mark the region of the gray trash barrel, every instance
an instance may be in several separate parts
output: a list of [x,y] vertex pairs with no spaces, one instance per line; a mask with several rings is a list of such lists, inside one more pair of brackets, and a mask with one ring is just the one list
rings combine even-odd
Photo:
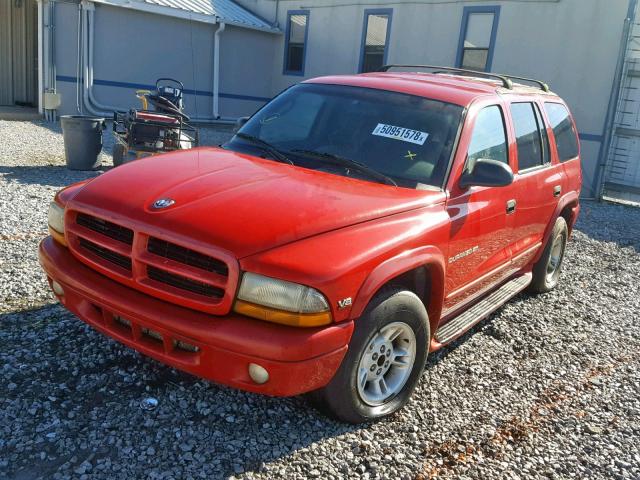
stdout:
[[103,141],[102,133],[105,126],[105,118],[75,115],[66,115],[60,117],[63,134],[66,162],[68,168],[72,170],[93,170],[100,166],[100,162],[99,155],[102,149]]

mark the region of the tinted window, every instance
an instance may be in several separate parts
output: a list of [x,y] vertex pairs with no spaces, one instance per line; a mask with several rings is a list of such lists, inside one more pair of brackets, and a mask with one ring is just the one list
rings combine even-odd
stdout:
[[558,156],[560,161],[566,161],[574,158],[578,156],[578,145],[576,132],[569,113],[564,105],[555,103],[545,103],[545,107],[554,135],[557,147]]
[[300,14],[289,14],[288,19],[285,58],[285,73],[303,73],[304,69],[304,56],[308,18],[308,13],[302,13]]
[[517,103],[511,105],[511,113],[516,136],[518,159],[518,167],[519,171],[538,166],[543,165],[543,156],[541,138],[533,103]]
[[543,163],[546,164],[551,162],[550,151],[550,145],[547,132],[547,127],[543,119],[540,109],[537,104],[534,104],[535,114],[536,112],[536,117],[540,131],[541,135],[542,143]]
[[490,159],[508,163],[508,153],[504,123],[502,112],[498,106],[491,106],[482,110],[477,116],[473,132],[468,151],[467,169],[471,170],[477,159]]
[[[450,161],[461,119],[463,107],[408,94],[349,86],[302,83],[287,90],[273,100],[253,116],[239,131],[266,141],[287,155],[297,165],[327,172],[371,180],[356,169],[349,170],[312,155],[308,151],[335,155],[357,161],[394,179],[399,186],[414,188],[424,185],[441,186]],[[255,155],[266,155],[260,146],[235,136],[225,147]]]
[[364,43],[363,47],[361,66],[361,72],[369,72],[376,71],[382,67],[384,63],[390,18],[388,14],[366,14],[365,21]]

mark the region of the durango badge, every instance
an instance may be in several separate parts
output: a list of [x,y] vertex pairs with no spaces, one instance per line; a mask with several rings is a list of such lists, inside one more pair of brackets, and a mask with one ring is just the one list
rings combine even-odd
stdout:
[[174,204],[175,202],[173,199],[169,198],[162,198],[157,200],[152,204],[152,208],[157,209],[163,209],[168,207]]

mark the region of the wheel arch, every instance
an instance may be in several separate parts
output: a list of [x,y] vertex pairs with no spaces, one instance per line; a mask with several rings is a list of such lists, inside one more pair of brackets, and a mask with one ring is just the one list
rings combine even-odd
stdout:
[[359,290],[350,313],[351,320],[360,317],[369,303],[380,290],[389,285],[401,285],[414,292],[421,299],[427,311],[429,318],[431,337],[435,332],[441,315],[444,298],[444,279],[445,267],[444,256],[438,248],[432,246],[428,246],[404,252],[383,262],[374,269],[365,280]]
[[[579,200],[579,196],[577,192],[572,191],[563,196],[558,203],[545,230],[542,242],[543,247],[547,244],[549,238],[552,232],[557,219],[561,216],[564,218],[567,223],[570,235],[580,210]],[[544,250],[545,249],[541,247],[531,263],[537,262],[542,255]]]

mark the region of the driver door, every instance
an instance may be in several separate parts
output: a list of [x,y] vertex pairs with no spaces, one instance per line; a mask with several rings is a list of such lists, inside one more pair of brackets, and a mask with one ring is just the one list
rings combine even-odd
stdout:
[[466,157],[451,174],[449,187],[450,197],[446,207],[450,218],[450,240],[447,264],[445,299],[443,317],[447,316],[480,296],[492,287],[510,275],[512,229],[508,220],[510,206],[515,198],[513,185],[501,187],[488,187],[474,186],[464,189],[459,187],[459,180],[464,171],[471,171],[476,159],[491,159],[506,163],[513,169],[514,161],[510,154],[508,135],[505,123],[505,113],[502,104],[487,104],[471,110],[467,118],[467,127],[463,132],[460,143],[462,155]]

